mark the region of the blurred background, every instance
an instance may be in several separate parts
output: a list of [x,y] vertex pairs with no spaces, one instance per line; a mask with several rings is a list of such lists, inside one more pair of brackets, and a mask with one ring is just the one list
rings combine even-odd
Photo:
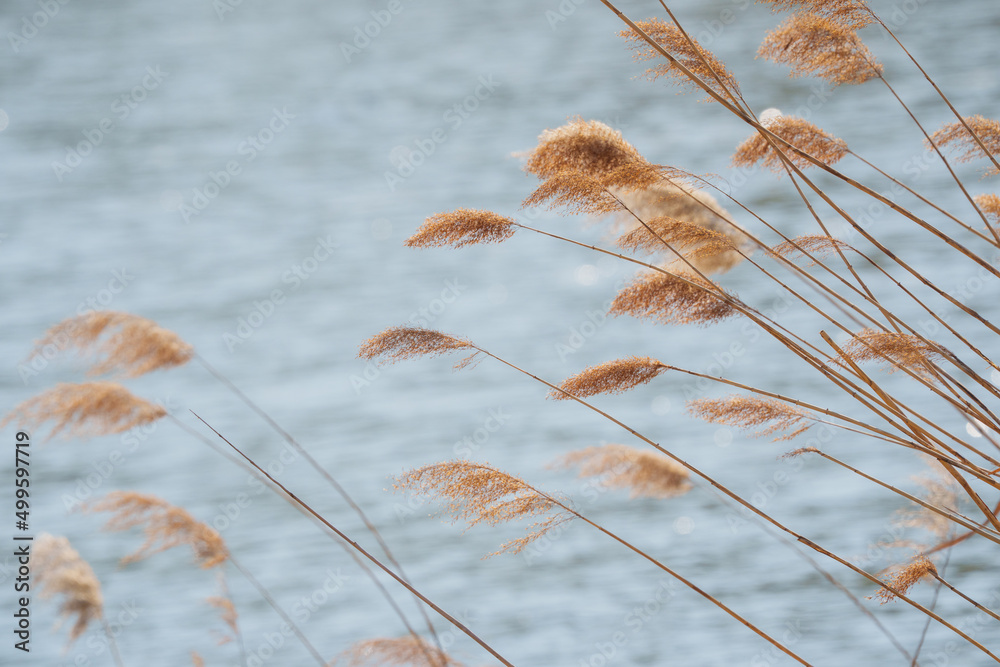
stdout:
[[[360,343],[388,326],[409,323],[463,336],[552,382],[591,364],[635,354],[751,382],[839,408],[850,404],[739,320],[708,329],[661,326],[602,314],[632,269],[582,249],[521,231],[507,244],[454,251],[406,249],[402,243],[429,215],[462,207],[489,209],[587,242],[607,244],[606,232],[588,221],[518,208],[534,186],[515,154],[533,148],[540,132],[578,115],[614,126],[650,160],[720,176],[741,200],[790,235],[813,231],[789,184],[765,172],[731,170],[728,159],[748,129],[718,106],[644,77],[618,33],[623,24],[596,0],[480,2],[191,0],[74,2],[11,0],[0,5],[4,55],[0,60],[0,269],[3,275],[0,399],[4,412],[56,383],[83,381],[85,366],[71,357],[28,362],[32,344],[52,324],[90,308],[122,310],[154,319],[188,341],[321,460],[380,526],[418,588],[518,665],[770,665],[790,662],[714,607],[581,523],[517,555],[479,559],[522,532],[518,525],[467,532],[429,515],[435,508],[392,492],[392,476],[419,465],[461,456],[483,460],[575,499],[586,515],[631,539],[817,664],[903,664],[903,659],[868,619],[788,547],[744,519],[703,485],[672,501],[629,500],[626,492],[604,491],[547,464],[570,451],[603,442],[639,443],[579,406],[545,400],[546,388],[493,362],[455,373],[446,358],[379,367],[355,358]],[[101,517],[66,510],[116,488],[157,494],[219,529],[231,549],[295,617],[325,657],[332,658],[358,640],[402,635],[401,623],[346,554],[309,521],[190,435],[163,420],[146,430],[87,441],[33,438],[32,531],[66,535],[98,574],[126,665],[179,666],[196,650],[211,665],[239,665],[235,644],[217,644],[228,630],[205,598],[219,593],[215,579],[179,548],[122,569],[116,562],[140,544],[141,535],[100,533]],[[879,542],[892,541],[897,498],[813,460],[778,460],[787,449],[817,443],[909,490],[924,464],[880,444],[819,430],[793,443],[773,443],[698,421],[685,413],[685,400],[728,392],[664,376],[640,390],[596,402],[826,547],[875,572],[893,561]],[[807,117],[904,181],[967,216],[968,209],[920,144],[921,137],[879,83],[834,90],[753,58],[760,40],[780,19],[744,0],[680,1],[670,5],[692,34],[731,67],[756,111],[771,107]],[[997,2],[873,1],[875,7],[965,114],[996,115],[1000,86],[996,73]],[[126,383],[194,426],[193,409],[351,536],[371,546],[358,520],[300,457],[282,460],[283,444],[261,421],[201,368],[195,364]],[[928,237],[829,180],[820,180],[876,234],[983,313],[996,313],[995,294],[973,268],[948,261]],[[12,650],[9,630],[0,652],[2,664],[112,665],[96,628],[65,650],[65,632],[53,632],[56,603],[34,601],[31,656]],[[237,572],[228,573],[248,653],[268,664],[313,664],[295,638],[280,636],[280,620]],[[886,66],[886,75],[932,130],[951,119],[926,82],[873,28],[862,35]],[[809,317],[746,264],[719,278],[746,301],[802,325]],[[985,601],[998,592],[988,550],[970,541],[954,578]],[[899,605],[878,610],[903,645],[914,648],[924,620]],[[931,627],[923,654],[978,665],[970,648],[945,654],[953,635]],[[440,622],[456,658],[486,665],[488,655]],[[1,606],[13,608],[13,556],[0,556]],[[977,615],[949,596],[941,598],[941,613],[972,625]],[[12,456],[0,456],[0,497],[12,507]],[[869,584],[824,562],[859,597],[874,593]],[[634,20],[657,15],[658,2],[622,3]],[[972,165],[959,169],[976,194],[989,188]],[[997,628],[977,625],[976,638],[997,646]],[[749,217],[729,207],[740,222],[771,240]],[[391,586],[404,609],[416,620],[414,605]],[[13,425],[2,436],[13,449]]]

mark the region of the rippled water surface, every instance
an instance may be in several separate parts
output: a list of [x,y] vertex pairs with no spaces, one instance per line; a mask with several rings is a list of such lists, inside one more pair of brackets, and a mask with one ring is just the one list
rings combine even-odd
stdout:
[[[17,2],[0,4],[5,37],[0,65],[0,259],[4,313],[0,343],[0,407],[7,410],[58,382],[82,382],[86,367],[69,356],[25,365],[33,341],[55,322],[94,306],[139,313],[180,334],[322,461],[380,527],[416,586],[517,665],[767,665],[792,663],[709,603],[581,522],[519,555],[479,559],[520,534],[517,526],[468,531],[427,516],[435,508],[391,491],[393,476],[421,464],[461,456],[484,460],[572,498],[583,512],[656,556],[818,665],[908,664],[876,626],[790,547],[745,519],[705,484],[672,501],[629,500],[625,492],[603,492],[548,464],[568,451],[603,442],[637,443],[618,427],[579,406],[545,399],[546,387],[491,360],[456,374],[446,358],[377,367],[355,358],[360,342],[389,325],[410,322],[461,335],[545,379],[557,382],[589,365],[635,353],[863,414],[817,374],[739,320],[711,328],[667,327],[602,314],[632,268],[584,249],[522,232],[505,244],[453,251],[405,249],[403,242],[428,215],[461,207],[486,208],[589,243],[608,243],[601,228],[550,213],[517,210],[534,186],[514,153],[532,148],[539,133],[577,114],[615,126],[651,160],[723,177],[742,201],[791,236],[816,229],[788,184],[765,172],[731,170],[728,156],[749,131],[720,108],[645,78],[616,33],[623,25],[596,0],[478,2],[189,1]],[[235,556],[297,621],[327,659],[362,639],[402,635],[404,627],[349,555],[311,522],[174,423],[163,421],[148,430],[86,441],[33,439],[31,531],[67,535],[102,579],[106,608],[127,665],[176,666],[200,652],[208,665],[239,665],[238,649],[206,597],[220,594],[213,572],[200,571],[180,548],[121,569],[115,565],[142,537],[102,533],[100,517],[66,510],[110,490],[129,489],[160,495],[220,529]],[[595,401],[819,544],[876,571],[890,562],[872,543],[889,539],[898,498],[818,460],[776,458],[794,446],[695,421],[683,408],[689,397],[723,395],[722,388],[666,376],[630,394]],[[833,90],[753,58],[758,42],[778,19],[747,1],[683,1],[670,6],[695,35],[731,67],[754,110],[776,107],[808,117],[881,166],[967,218],[969,206],[922,149],[920,134],[879,84]],[[996,117],[1000,90],[996,64],[1000,9],[995,0],[872,2],[964,113]],[[134,393],[165,403],[182,422],[207,434],[195,411],[351,536],[371,548],[373,542],[330,487],[221,384],[194,363],[127,382]],[[985,315],[997,317],[995,283],[902,221],[828,178],[817,180],[897,253]],[[3,665],[113,665],[95,629],[63,653],[66,631],[53,632],[56,604],[32,599],[32,654],[12,650],[10,613],[0,625]],[[314,662],[243,576],[226,572],[252,664],[308,665]],[[925,464],[881,443],[818,428],[796,444],[817,444],[907,490]],[[865,36],[899,93],[932,129],[949,120],[948,110],[890,41],[871,29]],[[814,335],[822,326],[746,262],[719,279],[745,300]],[[873,586],[827,560],[819,560],[912,651],[924,627],[921,615],[864,600]],[[982,543],[968,542],[949,574],[985,602],[996,594],[995,557]],[[934,626],[926,637],[922,664],[984,664],[966,645],[949,654],[953,634]],[[988,645],[1000,648],[1000,634],[955,598],[942,595],[937,608]],[[0,463],[1,540],[13,533],[11,448]],[[486,665],[490,657],[440,621],[442,635],[463,662]],[[13,557],[0,558],[3,609],[13,610]],[[974,194],[991,191],[976,163],[958,168]],[[750,215],[729,205],[739,222],[770,242],[777,238]],[[636,19],[655,14],[657,2],[631,2],[621,8]],[[386,578],[386,585],[415,623],[415,605]],[[963,424],[951,412],[932,415],[964,435]],[[969,334],[991,355],[997,341],[974,330]],[[844,160],[845,172],[871,179],[859,162]],[[887,303],[920,320],[897,293]],[[920,410],[926,397],[896,386]],[[14,426],[4,426],[4,447],[13,448]]]

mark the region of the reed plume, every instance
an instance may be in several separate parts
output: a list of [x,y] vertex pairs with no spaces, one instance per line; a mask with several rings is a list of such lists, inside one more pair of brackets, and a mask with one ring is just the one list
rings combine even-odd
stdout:
[[14,421],[33,429],[50,420],[56,422],[48,437],[52,437],[66,430],[68,437],[90,437],[118,433],[156,421],[169,413],[162,407],[148,402],[134,395],[118,383],[108,382],[90,382],[80,384],[60,383],[55,387],[23,402],[4,418],[0,425]]
[[530,195],[522,201],[522,207],[545,207],[550,209],[565,207],[571,212],[598,216],[621,211],[623,207],[618,198],[598,179],[576,171],[562,171],[548,178]]
[[636,148],[624,139],[620,132],[599,121],[584,121],[579,116],[557,129],[547,129],[540,135],[538,144],[529,156],[523,170],[544,180],[563,172],[575,172],[595,178],[600,178],[623,167],[634,165],[649,165]]
[[91,621],[100,621],[103,616],[103,600],[99,581],[90,566],[71,545],[67,538],[43,533],[36,537],[32,546],[30,559],[34,584],[43,600],[59,595],[64,597],[58,611],[61,619],[68,619],[75,616],[75,621],[69,633],[69,643],[73,642],[85,632]]
[[[720,95],[727,97],[739,94],[739,85],[736,79],[719,59],[689,36],[684,34],[676,25],[667,23],[659,19],[654,18],[648,20],[635,22],[637,26],[688,70],[702,80],[707,86]],[[665,76],[672,78],[680,87],[695,90],[701,90],[700,86],[691,80],[683,70],[668,61],[651,67],[646,72],[650,79],[655,79]],[[618,33],[624,38],[630,41],[636,61],[658,60],[662,58],[662,54],[651,46],[638,32],[631,29]]]
[[985,215],[989,224],[995,228],[1000,228],[1000,198],[995,194],[983,194],[975,197],[974,200],[976,204]]
[[614,315],[628,314],[634,317],[654,319],[662,323],[710,325],[729,317],[738,312],[726,298],[736,300],[713,283],[696,275],[679,272],[676,274],[648,271],[639,275],[635,280],[620,291],[613,302],[609,312]]
[[356,667],[393,665],[419,667],[464,667],[464,663],[457,661],[441,649],[418,637],[410,635],[398,638],[385,638],[371,639],[357,642],[335,659],[331,665],[343,662],[352,667]]
[[646,253],[663,253],[665,242],[685,252],[687,258],[700,258],[711,257],[730,252],[736,249],[732,239],[723,233],[695,224],[665,216],[661,216],[646,222],[646,226],[640,226],[621,236],[616,243],[621,248],[630,251],[642,251]]
[[85,510],[91,512],[111,512],[112,516],[103,527],[107,531],[121,531],[142,525],[146,540],[138,550],[124,557],[121,562],[127,564],[142,560],[152,555],[177,546],[189,546],[201,568],[208,569],[224,563],[229,557],[228,549],[218,532],[206,524],[198,521],[185,510],[154,496],[135,492],[116,491],[107,494],[103,499],[85,504]]
[[627,358],[610,361],[588,368],[562,382],[560,386],[561,391],[553,390],[547,396],[557,399],[570,399],[569,394],[580,397],[586,397],[606,393],[621,393],[648,382],[670,368],[653,358],[632,356]]
[[413,327],[399,326],[390,328],[370,338],[360,346],[358,357],[370,360],[381,359],[392,363],[422,356],[435,356],[459,350],[475,350],[472,354],[456,364],[456,368],[462,368],[468,365],[479,352],[471,342],[453,337],[436,331]]
[[682,495],[692,488],[688,470],[666,457],[654,451],[638,449],[621,444],[606,444],[572,452],[558,460],[556,464],[565,467],[579,467],[579,477],[600,477],[601,484],[613,488],[629,489],[631,498],[642,496],[662,499]]
[[[821,162],[831,165],[843,158],[848,152],[846,142],[829,134],[810,122],[797,117],[781,115],[773,118],[765,125],[769,131]],[[775,173],[785,172],[785,163],[768,140],[759,132],[750,136],[738,146],[731,160],[733,165],[739,167],[753,167],[759,163]],[[811,162],[794,151],[782,149],[782,155],[801,169],[813,166]]]
[[802,235],[781,243],[770,248],[769,252],[776,256],[788,259],[807,253],[811,255],[827,255],[839,250],[854,249],[844,241],[825,235]]
[[529,526],[527,536],[505,543],[489,556],[507,552],[516,554],[549,531],[574,517],[561,502],[539,491],[522,480],[499,470],[486,463],[475,463],[464,459],[425,466],[408,472],[398,477],[394,486],[395,490],[404,490],[425,498],[435,498],[445,502],[444,511],[452,516],[453,521],[465,521],[469,528],[481,523],[493,526],[515,520],[554,514]]
[[205,599],[210,606],[218,609],[221,619],[228,627],[232,633],[232,636],[223,636],[219,643],[220,645],[230,642],[239,634],[238,621],[238,614],[234,604],[230,598],[223,596],[212,596]]
[[[957,159],[961,162],[970,162],[987,156],[965,126],[966,125],[977,135],[990,154],[996,157],[1000,157],[1000,124],[997,120],[989,119],[977,114],[969,117],[963,117],[965,125],[958,121],[947,124],[930,135],[930,140],[940,147],[950,147],[960,152]],[[993,175],[1000,174],[1000,170],[993,166],[986,170],[986,175]]]
[[[776,400],[750,396],[733,395],[719,399],[696,399],[688,401],[687,408],[689,412],[708,422],[733,426],[743,429],[748,429],[766,426],[752,434],[753,437],[764,437],[783,431],[794,430],[774,438],[774,441],[789,440],[800,434],[812,426],[814,418],[810,413],[795,406]],[[805,450],[796,450],[797,454]]]
[[434,247],[449,246],[457,248],[473,244],[503,242],[511,237],[517,224],[513,219],[488,211],[462,208],[452,212],[437,214],[428,218],[415,234],[406,240],[405,245],[411,247]]
[[817,15],[833,21],[853,30],[857,30],[866,26],[877,20],[865,0],[758,0],[758,3],[770,5],[771,11],[776,13],[786,11],[800,11]]
[[[175,333],[159,326],[151,320],[128,313],[116,311],[92,311],[67,319],[53,326],[36,345],[33,356],[41,353],[49,345],[74,347],[81,352],[95,354],[98,359],[88,372],[89,375],[112,374],[123,377],[136,377],[155,370],[183,365],[191,359],[194,353],[192,346],[184,341]],[[99,344],[100,339],[106,336],[104,342]]]
[[757,56],[791,67],[791,77],[810,75],[823,78],[833,85],[848,84],[860,84],[873,78],[881,76],[882,68],[852,28],[833,19],[814,14],[795,14],[766,35]]
[[854,335],[853,339],[843,347],[844,353],[853,360],[861,362],[874,360],[889,362],[885,369],[891,372],[904,368],[923,377],[929,376],[927,366],[944,357],[943,349],[933,343],[922,340],[912,335],[893,332],[882,332],[871,329],[866,329]]
[[192,663],[193,667],[205,667],[205,662],[201,655],[196,652],[192,651],[191,654]]
[[[889,586],[899,593],[905,595],[911,587],[926,577],[937,578],[938,573],[934,564],[925,556],[918,556],[909,565],[894,567],[894,573],[886,576],[883,580]],[[896,599],[897,594],[885,588],[880,588],[874,595],[884,604]]]

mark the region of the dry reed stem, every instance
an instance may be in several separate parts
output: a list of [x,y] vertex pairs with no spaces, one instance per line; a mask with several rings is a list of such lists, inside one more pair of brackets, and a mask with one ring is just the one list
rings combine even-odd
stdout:
[[912,335],[893,332],[881,332],[870,329],[866,329],[854,335],[852,340],[843,346],[843,352],[853,360],[860,362],[876,360],[889,362],[886,368],[890,373],[900,369],[906,369],[925,379],[930,376],[926,366],[944,357],[941,349],[935,344]]
[[452,212],[437,214],[428,218],[415,234],[406,240],[405,245],[409,247],[435,247],[448,246],[459,248],[467,245],[483,243],[498,243],[509,239],[514,233],[514,228],[517,224],[513,219],[488,211],[462,208]]
[[50,420],[56,422],[48,437],[53,437],[65,430],[68,437],[93,437],[121,432],[156,421],[168,414],[163,407],[150,403],[134,395],[119,384],[111,382],[90,382],[80,384],[60,383],[55,387],[21,403],[0,422],[1,426],[13,421],[33,429]]
[[101,620],[103,613],[103,600],[98,579],[90,566],[71,545],[67,538],[41,533],[34,541],[30,557],[34,584],[43,600],[59,595],[64,596],[59,608],[60,619],[76,618],[69,634],[69,643],[73,642],[85,632],[90,622]]
[[[639,21],[635,24],[690,71],[699,77],[707,86],[720,95],[727,96],[731,93],[739,96],[739,84],[723,63],[710,52],[684,33],[676,25],[655,18],[644,21]],[[698,85],[691,81],[686,73],[670,62],[650,67],[646,73],[652,80],[666,75],[683,88],[698,89]],[[633,30],[628,30],[618,33],[624,38],[630,41],[637,61],[660,59],[661,54],[650,46],[641,35]]]
[[[42,353],[43,349],[53,345],[60,349],[70,346],[84,353],[93,353],[99,358],[87,373],[90,375],[112,374],[124,377],[136,377],[155,370],[179,366],[188,362],[193,357],[193,347],[173,332],[159,326],[151,320],[128,313],[116,311],[92,311],[63,321],[50,328],[43,338],[37,342],[32,356]],[[100,339],[107,336],[103,344],[98,344]]]
[[[394,489],[407,491],[423,497],[436,498],[445,502],[444,512],[452,516],[453,521],[465,521],[468,529],[482,522],[492,526],[519,519],[545,515],[564,507],[553,498],[542,493],[522,480],[499,470],[486,463],[475,463],[464,459],[424,466],[408,472],[396,478]],[[575,517],[564,511],[559,512],[528,527],[529,535],[506,543],[490,556],[506,552],[516,554],[550,530]]]
[[631,498],[642,496],[662,499],[683,495],[693,488],[690,482],[690,474],[686,469],[667,457],[654,451],[638,449],[621,444],[599,445],[572,452],[558,460],[555,464],[564,467],[579,467],[579,477],[600,477],[600,484],[607,487],[629,489]]
[[624,140],[620,132],[598,121],[584,121],[579,116],[557,129],[547,129],[539,137],[539,143],[529,155],[524,170],[543,180],[550,178],[561,172],[575,172],[597,178],[626,166],[638,164],[649,164],[631,144]]
[[[836,163],[848,153],[847,143],[829,134],[810,122],[800,118],[791,116],[779,116],[769,121],[766,126],[769,131],[816,159],[828,165]],[[738,146],[732,158],[732,165],[739,167],[752,167],[760,163],[771,171],[779,174],[787,171],[785,163],[775,150],[773,143],[759,133],[754,133]],[[815,164],[795,152],[782,150],[782,155],[802,170]]]
[[777,28],[767,34],[758,51],[757,56],[792,67],[791,77],[808,75],[821,77],[833,85],[848,84],[859,84],[881,75],[882,68],[857,35],[855,30],[833,19],[814,14],[794,14]]
[[[914,585],[926,577],[937,578],[938,573],[933,563],[925,556],[918,556],[910,563],[904,566],[896,566],[894,574],[885,577],[884,581],[897,592],[904,595]],[[881,600],[881,604],[885,604],[895,599],[898,595],[887,588],[880,588],[875,594],[875,598]]]
[[[958,121],[947,124],[930,135],[931,142],[941,147],[950,146],[960,152],[957,158],[960,162],[970,162],[987,156],[966,127],[966,125],[975,133],[992,156],[1000,157],[1000,124],[997,120],[989,119],[977,114],[963,118],[965,125]],[[1000,174],[1000,169],[994,166],[987,169],[986,174],[992,175]]]
[[154,496],[136,492],[114,491],[99,500],[84,505],[85,512],[113,512],[103,529],[110,531],[121,531],[142,525],[146,540],[139,549],[123,558],[122,565],[132,563],[177,546],[190,546],[201,568],[206,569],[225,563],[229,556],[227,547],[218,532],[206,524],[198,521],[185,510]]
[[456,368],[462,368],[469,365],[478,352],[473,343],[435,331],[416,327],[399,326],[388,329],[370,338],[360,346],[358,357],[370,360],[381,359],[391,363],[423,356],[435,356],[459,350],[474,350],[472,354],[456,364]]
[[775,437],[774,442],[792,439],[812,426],[816,418],[805,410],[777,400],[748,396],[733,395],[722,399],[696,399],[688,401],[687,408],[690,413],[708,422],[733,426],[745,429],[749,429],[771,424],[765,428],[753,433],[752,437],[762,437],[795,428],[791,432]]
[[988,224],[995,228],[1000,228],[1000,198],[995,194],[982,194],[973,198],[976,204],[986,217]]
[[372,639],[356,642],[329,664],[333,665],[345,661],[348,666],[355,667],[395,665],[418,667],[463,667],[464,664],[454,659],[442,650],[418,637],[410,636],[396,638],[384,638]]
[[586,397],[606,393],[621,393],[648,382],[669,368],[653,358],[632,356],[627,358],[609,361],[586,369],[562,382],[557,390],[550,391],[548,397],[560,400],[574,397]]
[[613,302],[609,314],[616,315],[628,314],[634,317],[654,319],[662,323],[710,325],[734,315],[738,312],[729,301],[736,301],[735,296],[729,294],[713,283],[696,275],[679,272],[675,274],[650,271],[642,273],[631,283],[621,290]]
[[877,20],[865,0],[757,0],[757,4],[768,4],[774,13],[786,11],[801,11],[819,15],[836,22],[847,28],[856,30],[864,27]]

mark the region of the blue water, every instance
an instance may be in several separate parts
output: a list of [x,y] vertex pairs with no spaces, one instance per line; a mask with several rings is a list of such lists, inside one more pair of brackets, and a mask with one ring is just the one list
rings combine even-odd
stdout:
[[[434,509],[391,492],[392,476],[419,465],[468,454],[575,498],[583,512],[657,556],[818,665],[907,664],[888,639],[794,552],[740,517],[705,485],[672,501],[629,500],[624,492],[588,493],[587,483],[546,465],[566,452],[602,442],[637,443],[612,424],[572,404],[547,401],[545,387],[494,362],[455,374],[444,358],[376,368],[355,357],[361,342],[390,325],[413,322],[465,337],[551,382],[594,364],[633,353],[736,379],[861,413],[780,348],[731,321],[709,329],[673,327],[598,315],[632,269],[593,253],[523,232],[503,245],[453,251],[405,249],[403,242],[428,215],[461,207],[486,208],[592,243],[607,242],[601,229],[547,212],[518,211],[533,185],[512,153],[531,149],[539,133],[577,114],[615,126],[651,160],[728,178],[737,197],[791,235],[814,230],[787,184],[768,173],[731,171],[728,156],[748,131],[720,108],[645,79],[617,34],[621,23],[595,0],[418,3],[399,2],[15,2],[0,5],[5,42],[0,67],[0,171],[3,334],[0,338],[0,405],[3,411],[57,383],[83,381],[85,365],[69,357],[30,366],[24,359],[47,327],[90,306],[135,312],[177,332],[308,447],[379,525],[417,587],[517,665],[771,665],[791,662],[689,590],[581,523],[519,556],[480,557],[521,534],[518,526],[462,531],[426,515]],[[65,510],[77,500],[121,488],[157,494],[221,529],[232,552],[274,595],[328,660],[358,640],[402,635],[403,626],[348,556],[308,520],[174,424],[163,420],[148,432],[79,441],[33,439],[31,531],[67,535],[98,575],[126,665],[184,665],[195,650],[211,665],[239,665],[235,644],[217,644],[228,630],[204,598],[219,594],[216,580],[179,548],[123,569],[115,565],[142,537],[99,532],[101,517]],[[596,402],[824,546],[875,571],[892,563],[884,550],[868,550],[889,532],[899,499],[817,460],[777,460],[790,447],[697,421],[683,409],[690,396],[724,394],[719,388],[662,377],[646,388]],[[967,217],[968,209],[938,166],[924,169],[920,136],[877,83],[831,92],[751,57],[775,17],[747,2],[685,2],[671,5],[694,34],[731,67],[753,108],[802,112],[860,152]],[[998,4],[989,0],[952,2],[873,2],[963,112],[996,117]],[[179,419],[207,434],[190,413],[194,410],[350,535],[372,546],[359,521],[300,457],[288,462],[279,438],[197,364],[128,382],[137,394],[167,403]],[[998,318],[993,288],[906,222],[887,214],[867,221],[884,241],[987,316]],[[112,665],[95,628],[65,651],[65,629],[53,632],[57,603],[32,599],[32,653],[13,651],[11,614],[4,613],[2,665]],[[246,581],[232,568],[227,572],[247,650],[266,664],[315,664]],[[884,444],[823,432],[824,448],[908,490],[925,464]],[[873,32],[866,36],[900,93],[933,130],[950,118],[931,90],[889,42]],[[990,551],[972,540],[955,553],[950,579],[985,603],[996,594]],[[780,292],[746,264],[720,279],[750,304],[783,310]],[[901,606],[866,602],[909,650],[919,641],[924,618]],[[952,634],[935,626],[925,641],[922,664],[984,664],[970,647],[948,656]],[[1000,634],[955,598],[943,594],[937,608],[997,648]],[[442,621],[437,625],[458,659],[486,664],[489,656]],[[873,586],[828,561],[820,561],[862,600]],[[818,179],[853,213],[869,203],[829,179]],[[4,508],[12,507],[12,456],[3,455],[0,476]],[[14,610],[12,559],[0,570],[2,606]],[[974,194],[991,191],[977,164],[961,166]],[[798,306],[782,316],[813,334],[822,326]],[[659,4],[639,1],[621,7],[635,19],[653,15]],[[773,240],[752,218],[730,207],[741,223]],[[415,623],[414,605],[386,581]],[[865,179],[871,173],[845,160],[844,170]],[[942,409],[913,391],[911,405]],[[996,341],[972,333],[989,354]]]

